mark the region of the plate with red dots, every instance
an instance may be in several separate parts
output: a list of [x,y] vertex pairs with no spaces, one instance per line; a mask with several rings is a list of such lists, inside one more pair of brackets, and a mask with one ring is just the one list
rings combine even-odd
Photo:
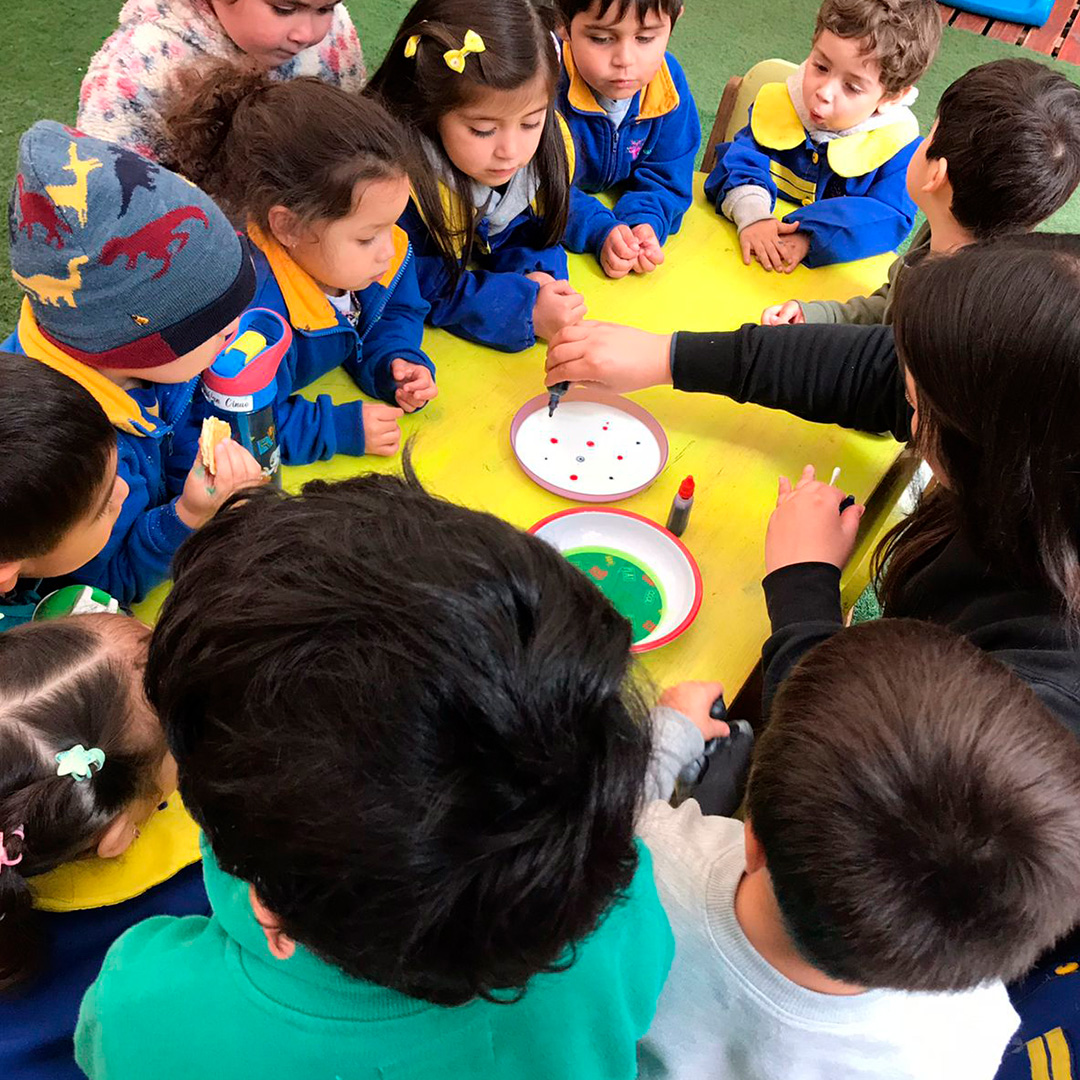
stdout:
[[510,434],[512,449],[521,468],[535,483],[561,497],[584,502],[607,503],[623,500],[647,488],[664,469],[668,456],[668,440],[658,421],[638,404],[620,396],[589,388],[574,388],[565,393],[553,416],[548,416],[549,394],[538,395],[525,403],[512,419]]

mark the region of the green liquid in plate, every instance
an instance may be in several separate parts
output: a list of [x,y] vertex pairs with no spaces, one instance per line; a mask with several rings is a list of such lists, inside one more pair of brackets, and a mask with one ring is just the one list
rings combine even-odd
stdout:
[[664,598],[655,576],[647,567],[624,553],[609,549],[595,548],[580,548],[562,552],[564,557],[591,580],[631,625],[633,643],[637,643],[650,635],[660,623],[664,608]]

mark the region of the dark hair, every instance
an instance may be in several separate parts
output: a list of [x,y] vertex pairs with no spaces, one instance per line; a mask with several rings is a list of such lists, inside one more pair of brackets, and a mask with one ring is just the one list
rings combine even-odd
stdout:
[[404,130],[379,103],[348,93],[312,76],[277,82],[255,65],[215,61],[181,69],[163,116],[177,170],[194,181],[235,216],[253,221],[265,231],[271,207],[283,204],[303,224],[346,216],[354,209],[356,184],[400,177],[409,171],[409,149]]
[[926,156],[931,159],[945,158],[952,191],[951,210],[958,223],[980,240],[1000,232],[1032,229],[1066,203],[1080,181],[1080,88],[1062,75],[1033,60],[1017,57],[992,61],[969,70],[946,89],[937,106],[937,127],[927,145]]
[[101,495],[116,445],[116,433],[98,402],[78,383],[41,362],[19,354],[0,352],[0,384],[3,388],[0,410],[0,493],[0,560],[11,561],[41,557],[59,545],[67,534],[90,514]]
[[879,65],[881,86],[887,94],[896,94],[915,84],[928,68],[936,55],[941,39],[941,20],[936,0],[824,0],[818,13],[813,38],[815,44],[823,31],[828,31],[843,39],[855,39],[864,42],[863,55],[873,54]]
[[966,990],[989,980],[1017,978],[1080,918],[1080,746],[1016,676],[965,639],[930,623],[886,618],[839,632],[805,656],[776,696],[749,780],[746,812],[762,849],[785,927],[803,958],[832,978],[868,988],[937,992]]
[[989,565],[989,570],[1018,586],[1052,591],[1073,627],[1080,625],[1080,445],[1076,437],[1076,418],[1080,413],[1080,322],[1073,316],[1080,296],[1080,236],[1018,233],[971,245],[947,256],[924,258],[897,279],[893,311],[896,352],[916,384],[918,415],[917,449],[938,463],[948,480],[884,538],[874,559],[885,610],[903,610],[902,595],[913,576],[940,545],[959,531]]
[[181,793],[224,870],[252,884],[287,934],[348,974],[445,1006],[522,988],[538,972],[562,970],[636,874],[635,820],[650,749],[643,707],[629,682],[630,628],[595,588],[551,547],[496,518],[432,498],[419,487],[406,462],[407,479],[373,474],[338,483],[310,481],[296,497],[262,490],[232,501],[182,547],[174,564],[175,583],[153,635],[146,681],[179,765]]
[[[464,270],[473,246],[477,216],[472,210],[470,180],[454,166],[443,150],[437,127],[439,118],[490,91],[517,91],[542,74],[549,89],[549,105],[540,141],[534,160],[539,180],[537,202],[543,227],[542,243],[551,247],[561,242],[566,225],[571,181],[566,146],[555,107],[555,93],[562,64],[552,35],[558,16],[551,8],[537,7],[529,0],[500,0],[499,4],[478,3],[473,0],[417,0],[405,19],[366,92],[379,95],[389,110],[405,124],[413,141],[414,156],[426,159],[424,143],[438,153],[452,193],[467,211],[467,221],[449,220],[439,190],[439,178],[427,168],[413,176],[414,196],[430,234],[443,253],[449,271],[457,278]],[[444,62],[445,51],[460,48],[468,29],[480,35],[486,47],[484,52],[468,54],[462,73],[455,72]],[[405,56],[406,43],[415,36],[419,38],[415,56]]]
[[[112,819],[133,801],[155,790],[155,774],[166,748],[160,730],[144,736],[133,735],[133,676],[130,661],[115,650],[104,629],[105,620],[130,620],[123,615],[90,615],[22,625],[0,634],[0,831],[8,858],[17,862],[0,868],[0,991],[8,990],[32,974],[42,958],[43,946],[27,880],[92,851]],[[77,744],[105,751],[106,763],[83,782],[57,775],[56,754]]]
[[597,8],[596,17],[603,19],[613,6],[616,10],[616,21],[622,21],[632,9],[639,22],[643,22],[648,15],[667,16],[673,28],[683,10],[683,0],[555,0],[555,6],[561,17],[563,25],[567,26],[580,14],[589,12],[593,7]]

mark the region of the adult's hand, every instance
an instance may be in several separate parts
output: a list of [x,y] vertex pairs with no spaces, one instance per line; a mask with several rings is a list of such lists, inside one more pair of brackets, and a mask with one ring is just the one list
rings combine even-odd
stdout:
[[671,334],[656,334],[612,323],[586,320],[578,324],[564,327],[549,341],[545,381],[550,386],[563,381],[596,385],[619,393],[672,383],[670,363]]

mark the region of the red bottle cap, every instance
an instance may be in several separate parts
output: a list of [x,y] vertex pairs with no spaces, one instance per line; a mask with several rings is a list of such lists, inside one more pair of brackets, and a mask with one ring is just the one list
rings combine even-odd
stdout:
[[695,483],[692,475],[686,477],[682,482],[678,490],[678,496],[683,499],[689,499],[693,497],[695,490]]

